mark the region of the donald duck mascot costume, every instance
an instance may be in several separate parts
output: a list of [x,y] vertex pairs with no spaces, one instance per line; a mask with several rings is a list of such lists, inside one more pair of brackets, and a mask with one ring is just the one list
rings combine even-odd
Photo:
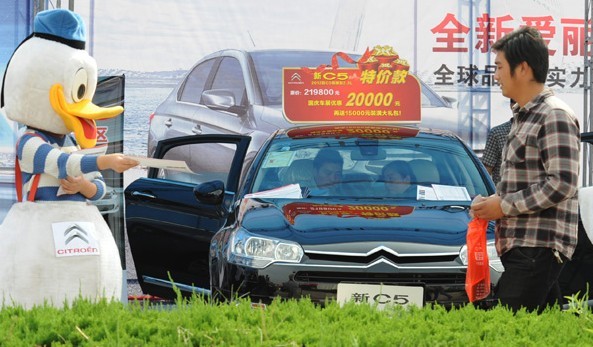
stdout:
[[62,9],[39,12],[34,21],[34,32],[19,45],[8,63],[2,83],[1,106],[7,117],[26,126],[16,146],[16,188],[19,201],[12,206],[0,228],[0,305],[22,306],[26,308],[46,304],[60,306],[79,298],[97,300],[102,298],[119,299],[122,293],[122,271],[118,249],[110,229],[96,207],[87,202],[103,198],[106,188],[99,171],[109,169],[122,172],[139,164],[138,162],[121,154],[98,155],[86,154],[80,149],[90,149],[96,145],[97,131],[95,120],[115,117],[124,110],[120,107],[101,108],[91,102],[97,83],[96,61],[85,52],[86,33],[82,18],[74,12]]

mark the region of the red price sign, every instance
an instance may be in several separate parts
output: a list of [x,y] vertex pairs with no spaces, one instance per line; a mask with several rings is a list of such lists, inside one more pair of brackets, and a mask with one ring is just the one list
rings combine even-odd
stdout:
[[287,135],[293,139],[313,137],[320,137],[339,138],[343,136],[350,136],[355,135],[362,138],[375,139],[398,139],[410,137],[415,137],[418,133],[420,129],[409,127],[399,127],[395,128],[379,125],[353,125],[348,124],[344,125],[324,126],[313,126],[288,130]]
[[286,118],[290,121],[296,123],[337,122],[417,123],[421,120],[421,86],[416,77],[408,73],[408,69],[372,69],[366,70],[354,68],[327,68],[320,71],[306,68],[283,68],[283,111]]
[[412,213],[415,207],[407,206],[373,205],[340,205],[305,203],[289,203],[283,207],[284,214],[288,221],[293,225],[297,216],[302,214],[315,215],[331,215],[349,218],[354,217],[359,217],[373,219],[387,219],[400,217]]

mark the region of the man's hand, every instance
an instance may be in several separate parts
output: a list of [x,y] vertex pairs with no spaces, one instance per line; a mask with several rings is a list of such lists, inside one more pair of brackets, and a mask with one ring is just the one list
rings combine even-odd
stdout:
[[500,196],[494,194],[486,198],[482,197],[475,199],[472,203],[470,213],[475,217],[486,220],[494,220],[502,218],[504,214],[501,207],[501,200]]
[[119,173],[121,173],[135,166],[139,165],[139,162],[124,155],[120,153],[113,153],[115,154],[110,154],[98,156],[97,163],[99,170],[111,169]]

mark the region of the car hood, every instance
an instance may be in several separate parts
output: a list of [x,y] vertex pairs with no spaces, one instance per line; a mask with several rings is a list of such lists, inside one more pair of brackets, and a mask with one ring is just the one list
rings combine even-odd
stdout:
[[294,200],[286,199],[244,199],[241,205],[238,221],[241,226],[251,233],[297,242],[303,245],[334,243],[369,242],[375,241],[387,242],[425,243],[446,246],[465,245],[467,226],[470,219],[468,213],[469,201],[458,205],[444,202],[430,202],[425,204],[412,201],[396,205],[393,200],[386,202],[379,200],[367,201],[353,200],[336,202],[319,199]]

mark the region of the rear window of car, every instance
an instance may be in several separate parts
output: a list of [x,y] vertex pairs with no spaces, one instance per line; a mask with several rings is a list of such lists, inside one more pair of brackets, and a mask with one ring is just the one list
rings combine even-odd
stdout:
[[[396,198],[420,200],[425,199],[439,199],[432,196],[422,196],[419,192],[425,187],[429,190],[450,189],[451,192],[466,192],[470,199],[479,194],[485,196],[489,195],[487,185],[477,163],[459,141],[452,138],[436,136],[395,139],[367,140],[351,138],[276,139],[270,146],[259,164],[257,173],[251,192],[259,192],[297,183],[303,188],[307,186],[307,196],[314,196],[318,192],[314,162],[316,156],[320,150],[329,148],[338,152],[343,161],[342,172],[338,184],[339,188],[320,194],[344,197],[365,198]],[[404,167],[411,171],[409,179],[405,182],[394,181],[386,178],[384,170],[387,166]],[[386,184],[408,184],[412,186],[405,195],[399,196],[387,189]]]
[[[321,65],[330,63],[335,52],[289,51],[268,51],[254,52],[251,54],[253,61],[263,99],[265,105],[277,105],[282,103],[282,72],[284,67],[316,67]],[[354,65],[340,59],[340,67],[354,67]],[[352,59],[358,59],[359,55],[352,55]]]

